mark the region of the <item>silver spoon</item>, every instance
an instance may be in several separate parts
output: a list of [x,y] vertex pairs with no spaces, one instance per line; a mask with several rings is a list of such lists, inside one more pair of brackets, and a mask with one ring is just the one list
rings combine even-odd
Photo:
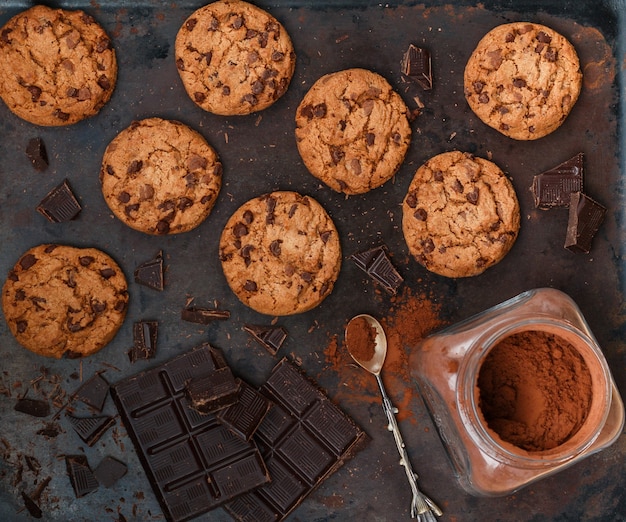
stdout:
[[[405,472],[413,493],[413,497],[411,505],[411,517],[416,518],[421,522],[432,522],[437,520],[434,515],[441,516],[443,512],[434,502],[420,491],[417,484],[417,476],[413,470],[395,416],[398,411],[392,404],[386,392],[380,374],[386,357],[387,347],[387,339],[382,326],[376,318],[366,314],[361,314],[352,318],[346,328],[346,344],[353,359],[363,368],[375,376],[382,396],[382,406],[389,422],[388,429],[393,432],[397,448],[401,457],[400,464],[405,468]],[[354,354],[357,353],[354,339],[350,339],[348,333],[350,329],[350,324],[357,319],[365,319],[371,327],[375,328],[375,344],[373,348],[373,356],[367,361]]]

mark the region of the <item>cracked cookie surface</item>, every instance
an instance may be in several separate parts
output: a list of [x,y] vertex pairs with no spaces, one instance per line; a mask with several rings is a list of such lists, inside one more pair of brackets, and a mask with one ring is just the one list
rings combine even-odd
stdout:
[[209,4],[197,10],[188,17],[178,32],[175,43],[176,65],[183,84],[190,98],[202,109],[220,115],[243,115],[266,109],[286,92],[294,72],[296,57],[290,37],[282,25],[269,13],[249,3],[237,0],[221,0]]
[[532,140],[540,138],[556,130],[565,120],[578,98],[582,85],[582,74],[576,50],[567,39],[549,27],[534,23],[517,22],[498,26],[485,35],[478,44],[467,62],[464,73],[464,89],[466,100],[473,111],[483,122],[507,136],[519,140]]
[[18,14],[9,20],[0,31],[0,96],[11,111],[19,117],[33,124],[44,126],[60,126],[69,125],[96,114],[111,97],[117,78],[117,60],[111,41],[102,27],[89,15],[81,11],[54,9],[39,5]]
[[177,121],[154,118],[150,118],[134,122],[115,137],[105,150],[100,173],[102,192],[109,207],[118,218],[132,228],[149,234],[160,235],[186,232],[196,227],[208,217],[218,196],[221,186],[222,166],[215,151],[198,132]]
[[467,277],[477,275],[497,263],[509,252],[517,237],[520,225],[520,213],[519,204],[512,184],[497,165],[487,160],[457,151],[439,154],[430,159],[418,169],[410,185],[402,205],[403,215],[403,234],[410,252],[419,263],[432,272],[451,278]]
[[393,177],[403,162],[411,140],[411,131],[407,116],[408,110],[402,99],[382,76],[364,69],[348,69],[326,75],[317,80],[301,101],[296,112],[296,139],[299,152],[307,169],[315,176],[335,191],[347,194],[362,194],[381,185]]
[[229,219],[220,237],[220,258],[224,274],[231,289],[244,304],[261,313],[278,316],[296,314],[312,309],[319,304],[331,293],[341,267],[341,248],[338,234],[333,221],[321,205],[313,198],[288,191],[277,191],[257,197],[243,204]]
[[32,248],[22,255],[9,274],[4,285],[2,295],[2,307],[9,329],[21,345],[37,354],[50,357],[81,357],[90,355],[101,349],[114,337],[124,320],[128,303],[127,281],[121,269],[110,256],[95,248],[79,248],[61,245],[43,244]]

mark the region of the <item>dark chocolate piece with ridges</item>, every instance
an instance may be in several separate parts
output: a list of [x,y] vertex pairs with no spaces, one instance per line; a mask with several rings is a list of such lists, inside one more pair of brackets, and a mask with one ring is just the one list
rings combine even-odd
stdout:
[[109,391],[109,384],[99,371],[91,378],[83,383],[75,393],[75,398],[98,411],[102,411],[105,401]]
[[230,318],[230,312],[226,310],[221,310],[191,307],[189,308],[184,308],[181,313],[181,319],[184,321],[207,325],[216,320],[226,320]]
[[128,353],[131,363],[133,363],[140,359],[149,359],[154,357],[156,352],[158,329],[158,321],[138,321],[133,324],[133,346]]
[[365,433],[301,372],[284,358],[274,368],[267,382],[259,390],[270,399],[273,404],[253,437],[258,443],[272,478],[271,483],[239,497],[224,507],[238,521],[279,521],[288,516],[326,478],[339,468],[362,447],[367,438]]
[[81,206],[75,196],[70,187],[67,178],[62,183],[49,192],[37,207],[37,211],[47,218],[51,222],[66,222],[75,218],[81,210]]
[[568,207],[570,203],[570,194],[574,192],[583,192],[583,153],[578,153],[577,155],[551,169],[544,172],[533,177],[533,183],[531,189],[534,199],[535,208],[547,209],[558,207]]
[[600,226],[604,219],[607,209],[599,203],[583,193],[579,192],[575,192],[571,194],[567,231],[564,247],[573,252],[589,253],[591,249],[592,241]]
[[158,291],[162,291],[164,288],[164,279],[163,256],[162,251],[159,251],[156,257],[139,265],[134,272],[134,279],[136,283],[143,285]]
[[381,245],[365,251],[354,254],[350,257],[359,268],[366,272],[369,276],[383,286],[390,294],[395,295],[399,287],[404,281],[393,265],[386,251],[385,247]]
[[105,456],[100,462],[93,472],[95,477],[100,484],[107,488],[111,487],[126,474],[128,469],[126,464],[110,456]]
[[191,404],[197,411],[203,414],[209,413],[213,413],[220,409],[234,404],[238,400],[240,389],[240,381],[235,379],[229,367],[223,367],[215,370],[204,376],[192,379],[187,386],[187,394]]
[[77,498],[80,498],[98,489],[99,485],[88,463],[87,457],[83,455],[69,455],[65,457],[67,473]]
[[77,417],[72,415],[67,415],[74,429],[85,443],[87,443],[90,447],[94,445],[109,428],[115,424],[115,418],[110,416]]
[[30,139],[25,151],[33,166],[37,170],[41,172],[45,171],[49,164],[47,152],[44,142],[40,137]]
[[267,326],[246,324],[242,327],[248,333],[272,355],[276,354],[284,342],[288,334],[286,328],[279,326]]
[[18,399],[14,407],[14,410],[36,417],[41,417],[39,418],[47,417],[50,413],[50,406],[48,402],[44,400],[31,399],[27,398]]
[[125,426],[167,519],[173,522],[189,520],[260,486],[269,482],[270,478],[260,453],[254,443],[245,441],[221,424],[214,414],[202,415],[190,406],[185,390],[188,382],[225,366],[224,354],[207,343],[161,365],[118,382],[112,388],[112,394]]
[[420,85],[425,90],[431,90],[433,86],[432,67],[432,62],[430,53],[427,49],[418,47],[411,43],[403,56],[402,65],[402,74],[406,77]]
[[257,390],[249,384],[240,380],[240,391],[238,399],[234,404],[218,411],[217,416],[220,421],[230,429],[245,440],[250,440],[256,430],[267,413],[271,405],[271,401],[264,396]]

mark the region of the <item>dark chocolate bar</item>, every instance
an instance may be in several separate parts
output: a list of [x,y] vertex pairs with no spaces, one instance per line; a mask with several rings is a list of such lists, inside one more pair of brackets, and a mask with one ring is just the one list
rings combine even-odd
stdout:
[[90,447],[94,445],[109,428],[115,424],[115,418],[110,416],[77,417],[72,415],[67,415],[74,429],[85,443],[87,443]]
[[70,187],[67,178],[61,184],[52,189],[38,205],[37,210],[51,222],[66,222],[75,218],[81,210],[81,206],[75,196]]
[[161,365],[118,382],[112,388],[112,394],[123,421],[166,517],[170,521],[184,521],[196,517],[253,489],[269,482],[269,474],[259,451],[254,443],[245,441],[221,424],[214,414],[199,414],[190,404],[185,391],[188,382],[226,366],[223,354],[207,343]]
[[109,384],[99,371],[98,373],[83,383],[75,393],[75,398],[98,411],[102,411],[105,401],[109,391]]
[[186,389],[187,394],[192,407],[202,414],[213,413],[220,409],[233,404],[237,401],[240,389],[240,381],[235,379],[230,368],[224,367],[215,370],[206,375],[192,379],[188,383]]
[[128,353],[130,361],[133,363],[140,359],[149,359],[154,357],[156,353],[156,349],[158,329],[158,321],[138,321],[133,324],[133,346]]
[[232,405],[222,409],[217,412],[218,419],[226,426],[245,440],[250,440],[252,436],[269,410],[271,402],[257,390],[249,384],[242,380],[239,380],[240,391],[237,401]]
[[162,291],[164,288],[164,278],[163,259],[162,250],[156,256],[156,257],[141,264],[134,270],[134,279],[136,283],[143,285],[158,291]]
[[388,293],[395,295],[399,287],[404,281],[393,265],[388,255],[384,246],[380,245],[371,249],[351,255],[351,258],[359,268],[366,272],[369,276],[383,286]]
[[267,326],[246,324],[242,327],[248,333],[272,355],[276,354],[284,342],[288,334],[286,329],[280,326]]
[[551,169],[548,170],[538,175],[534,176],[531,191],[533,194],[535,207],[545,209],[557,207],[568,207],[570,203],[570,194],[574,192],[583,192],[583,153],[578,153],[577,155]]
[[600,226],[604,219],[607,209],[599,203],[583,193],[579,192],[573,192],[571,196],[569,207],[568,223],[564,247],[573,252],[577,252],[588,253],[591,249],[592,241]]
[[47,152],[44,142],[40,137],[30,139],[25,151],[33,166],[37,170],[42,172],[46,170],[49,164]]
[[42,418],[48,416],[50,413],[50,406],[48,402],[44,400],[33,399],[27,398],[18,399],[14,407],[14,410],[36,417],[40,417]]
[[269,398],[273,404],[253,437],[258,443],[271,476],[271,483],[242,496],[227,504],[225,508],[236,520],[250,522],[283,520],[326,478],[334,472],[361,448],[367,437],[363,431],[292,364],[283,358],[274,368],[268,380],[261,388],[261,392]]
[[190,307],[188,308],[184,308],[181,313],[181,319],[184,321],[207,325],[216,320],[226,320],[230,318],[230,312],[226,310],[221,310],[191,307]]
[[430,52],[426,49],[418,47],[411,43],[403,56],[402,65],[402,74],[410,80],[415,82],[425,90],[431,90],[433,86],[432,68],[432,64]]
[[105,456],[100,462],[93,472],[95,477],[100,484],[108,488],[112,487],[113,485],[127,473],[127,468],[126,464],[110,456]]
[[76,496],[78,498],[82,497],[98,489],[99,485],[88,463],[87,457],[83,455],[69,455],[65,457],[67,472]]

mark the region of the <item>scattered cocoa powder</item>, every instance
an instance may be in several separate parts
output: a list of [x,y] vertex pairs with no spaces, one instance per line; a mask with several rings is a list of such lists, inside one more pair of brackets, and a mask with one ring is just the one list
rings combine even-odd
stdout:
[[569,342],[557,335],[541,331],[524,331],[509,336],[497,343],[489,352],[481,366],[478,377],[479,405],[488,426],[505,441],[528,451],[545,451],[561,445],[574,435],[581,427],[588,415],[592,398],[592,381],[590,372],[583,358]]
[[346,343],[352,356],[358,361],[367,362],[374,358],[377,343],[376,338],[377,330],[370,323],[366,317],[358,316],[349,321],[346,331]]

